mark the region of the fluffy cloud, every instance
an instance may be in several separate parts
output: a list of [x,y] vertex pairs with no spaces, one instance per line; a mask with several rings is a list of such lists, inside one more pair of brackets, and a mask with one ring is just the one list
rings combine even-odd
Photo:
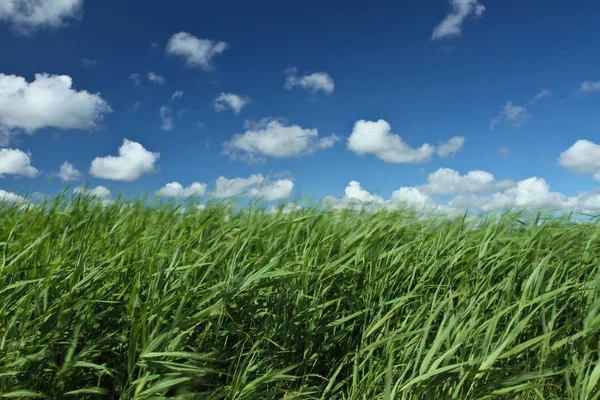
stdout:
[[297,68],[291,67],[286,70],[285,89],[290,90],[296,87],[300,87],[314,93],[321,91],[330,95],[334,90],[334,82],[330,75],[324,72],[318,72],[299,77],[297,75]]
[[214,106],[215,110],[220,111],[228,110],[228,109],[232,110],[235,114],[239,114],[239,113],[245,106],[249,104],[251,100],[248,97],[231,93],[222,93],[214,100]]
[[485,7],[476,0],[450,0],[450,4],[451,8],[450,12],[440,24],[436,26],[432,34],[432,39],[437,40],[455,36],[460,36],[462,32],[462,26],[464,22],[468,17],[473,16],[477,18],[481,17],[485,10]]
[[579,91],[582,93],[589,93],[597,91],[600,91],[600,81],[586,81],[581,84]]
[[211,40],[198,38],[186,32],[180,32],[173,35],[168,42],[166,49],[167,54],[182,57],[188,66],[193,67],[199,67],[205,70],[209,70],[212,68],[211,63],[212,59],[217,55],[221,53],[228,47],[227,43],[222,41],[216,42]]
[[359,120],[355,124],[352,132],[347,142],[348,149],[360,155],[368,154],[372,154],[389,163],[418,163],[430,161],[433,153],[436,152],[442,157],[455,153],[461,149],[465,141],[464,137],[454,137],[437,148],[429,144],[425,144],[416,149],[412,148],[402,140],[400,136],[391,132],[391,126],[384,120],[373,121]]
[[431,194],[448,195],[456,195],[470,193],[483,193],[506,188],[514,186],[514,182],[510,180],[505,180],[497,182],[492,174],[488,172],[479,170],[471,171],[466,174],[461,176],[459,172],[448,168],[441,168],[428,176],[428,183],[420,187],[423,192]]
[[413,187],[402,187],[393,192],[391,198],[393,202],[398,202],[402,204],[406,205],[412,208],[420,209],[424,209],[432,206],[433,202],[430,196],[424,193],[420,189]]
[[190,186],[186,188],[178,182],[172,182],[167,184],[156,192],[156,196],[178,198],[182,198],[194,196],[202,196],[205,194],[207,185],[202,183],[197,182],[193,182]]
[[462,149],[465,142],[465,138],[463,137],[457,136],[452,138],[446,142],[437,147],[436,152],[440,157],[445,157],[449,155],[454,154]]
[[14,193],[8,192],[4,190],[0,189],[0,205],[2,202],[17,203],[21,203],[26,202],[25,198],[21,196]]
[[171,98],[171,102],[172,101],[176,99],[181,99],[183,96],[184,92],[181,90],[176,90],[173,94]]
[[20,129],[28,133],[47,127],[63,129],[93,129],[102,118],[104,114],[113,112],[107,102],[101,98],[99,94],[92,94],[86,91],[77,91],[72,89],[73,81],[69,76],[61,75],[36,74],[33,82],[29,83],[22,77],[11,75],[0,74],[0,126],[7,130]]
[[110,197],[111,193],[109,189],[103,186],[98,186],[93,189],[89,189],[82,187],[76,188],[72,191],[76,194],[86,195],[88,196],[95,197],[101,199],[105,199],[109,197]]
[[530,116],[527,109],[521,106],[517,106],[512,103],[512,101],[510,101],[505,104],[504,108],[497,117],[493,118],[490,124],[490,129],[493,130],[497,125],[503,121],[511,122],[513,127],[517,127],[520,126],[528,120],[529,120]]
[[265,119],[258,122],[246,122],[245,126],[247,130],[244,134],[237,134],[229,141],[224,143],[224,154],[234,156],[239,152],[243,152],[243,157],[250,161],[260,161],[265,156],[276,158],[289,158],[308,154],[313,152],[317,149],[323,149],[331,146],[339,139],[334,135],[319,139],[317,129],[304,129],[297,125],[286,126],[282,122],[272,119]]
[[595,180],[600,182],[600,145],[599,145],[587,140],[579,140],[565,151],[561,153],[558,159],[558,163],[565,168],[578,173],[591,174]]
[[372,194],[368,191],[362,188],[358,181],[351,181],[348,185],[345,190],[345,198],[352,200],[356,200],[365,203],[376,203],[380,204],[384,203],[384,199],[381,196]]
[[138,179],[144,174],[154,172],[156,168],[155,164],[161,154],[148,151],[139,143],[124,139],[123,143],[118,150],[118,156],[97,157],[91,162],[90,174],[95,177],[112,180],[121,181],[133,181]]
[[159,75],[154,72],[149,72],[147,76],[148,76],[148,80],[156,84],[160,85],[164,85],[166,83],[165,78]]
[[2,0],[0,3],[0,21],[4,20],[11,24],[17,29],[26,33],[32,30],[40,28],[57,28],[66,24],[66,20],[79,17],[83,4],[83,0]]
[[165,105],[164,105],[160,107],[159,112],[161,120],[161,130],[165,131],[169,131],[173,129],[173,122],[172,111],[170,107]]
[[34,167],[31,164],[30,154],[29,154],[17,149],[0,149],[0,178],[4,178],[4,175],[15,175],[33,178],[39,175],[39,171]]
[[294,185],[292,181],[288,179],[281,179],[270,183],[262,174],[256,174],[246,178],[238,178],[228,179],[224,177],[219,177],[216,181],[215,190],[211,194],[215,197],[220,198],[242,196],[256,198],[262,198],[268,201],[280,200],[287,198],[291,195]]
[[59,171],[57,175],[63,182],[79,180],[82,176],[81,172],[76,169],[73,165],[66,161],[61,164]]

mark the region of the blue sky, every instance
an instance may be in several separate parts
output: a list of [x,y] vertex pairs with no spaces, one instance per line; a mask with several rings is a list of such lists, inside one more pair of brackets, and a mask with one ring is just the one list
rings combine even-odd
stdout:
[[[0,0],[0,127],[3,149],[0,154],[0,189],[5,197],[30,191],[56,193],[66,186],[104,186],[112,195],[154,193],[173,181],[185,188],[197,181],[196,191],[164,190],[164,195],[213,194],[263,195],[266,199],[286,201],[309,194],[342,205],[371,200],[383,204],[403,200],[438,209],[460,208],[469,203],[483,207],[527,204],[600,211],[600,129],[600,29],[600,5],[597,1],[475,0],[380,2],[337,1],[304,1],[301,7],[278,1],[178,1]],[[125,138],[136,144],[126,159],[115,159]],[[68,162],[79,174],[58,174],[62,163]],[[258,178],[235,181],[257,175],[267,179],[258,190]],[[221,176],[220,189],[215,192],[215,181]]]

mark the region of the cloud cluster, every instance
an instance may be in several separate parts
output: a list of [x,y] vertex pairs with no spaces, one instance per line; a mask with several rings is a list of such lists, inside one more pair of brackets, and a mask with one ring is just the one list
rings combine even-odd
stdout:
[[139,179],[143,174],[152,173],[157,169],[156,162],[160,158],[160,153],[151,152],[147,150],[139,143],[124,139],[123,143],[118,150],[118,156],[112,156],[98,157],[93,160],[89,171],[92,176],[99,178],[118,181],[133,181]]
[[5,21],[13,25],[14,28],[24,33],[29,33],[35,29],[46,28],[58,28],[65,25],[67,20],[76,18],[80,15],[83,4],[83,0],[2,0],[0,3],[0,21]]
[[167,184],[162,188],[158,190],[155,194],[160,197],[185,198],[195,196],[201,197],[205,194],[207,185],[199,182],[194,182],[187,188],[178,182],[172,182]]
[[212,70],[212,59],[217,55],[223,52],[228,47],[227,43],[222,41],[216,42],[211,40],[198,38],[186,32],[180,32],[173,35],[168,42],[165,52],[169,55],[181,57],[189,67],[198,67],[205,70]]
[[321,91],[327,94],[333,93],[335,85],[333,80],[330,75],[324,72],[316,72],[311,74],[297,77],[297,67],[289,67],[286,71],[286,78],[284,88],[290,90],[296,87],[302,88],[314,93]]
[[474,18],[478,18],[482,16],[486,8],[476,0],[450,0],[450,5],[451,9],[449,13],[442,22],[435,27],[431,38],[434,40],[438,40],[450,37],[460,36],[462,32],[462,25],[467,18],[473,16]]
[[[324,203],[338,209],[362,209],[373,210],[406,208],[414,210],[424,215],[439,214],[454,216],[463,214],[467,208],[484,212],[501,211],[510,209],[519,210],[573,211],[588,213],[595,213],[600,212],[600,193],[583,192],[575,196],[570,196],[557,192],[553,192],[545,180],[537,177],[531,177],[512,184],[508,188],[508,184],[495,186],[498,191],[485,195],[478,195],[479,188],[465,186],[462,191],[456,187],[451,190],[443,190],[444,194],[451,192],[455,196],[446,204],[438,202],[430,195],[426,184],[419,187],[402,187],[394,191],[389,199],[385,199],[381,196],[372,194],[361,187],[360,182],[352,181],[346,188],[344,197],[325,196]],[[488,183],[485,187],[489,190],[493,187]],[[470,172],[464,176],[473,176]]]
[[22,77],[11,75],[0,74],[0,126],[7,130],[21,130],[31,134],[40,129],[49,127],[61,129],[77,129],[86,130],[95,128],[105,114],[113,111],[106,101],[101,98],[99,94],[92,94],[86,91],[77,91],[72,88],[73,82],[71,77],[64,75],[36,74],[34,82],[28,82]]
[[437,147],[429,144],[424,144],[420,147],[415,149],[411,147],[403,141],[401,137],[391,131],[391,126],[384,120],[373,121],[359,120],[355,124],[352,132],[347,142],[348,149],[360,155],[368,154],[372,154],[385,161],[391,163],[420,163],[430,161],[433,154],[436,153],[441,157],[445,157],[458,151],[462,148],[465,142],[465,137],[453,137],[447,142],[442,144]]
[[488,172],[479,170],[471,171],[464,175],[462,175],[457,171],[447,168],[440,168],[435,172],[428,175],[428,183],[420,187],[423,192],[431,194],[444,195],[456,195],[468,193],[483,193],[508,188],[514,186],[514,181],[510,180],[496,181],[494,176]]
[[228,179],[222,176],[217,179],[215,183],[215,189],[211,194],[213,197],[220,198],[234,197],[241,196],[253,198],[261,198],[268,201],[273,201],[285,199],[291,196],[294,186],[293,181],[286,179],[282,179],[270,182],[261,174],[256,174],[246,178],[238,178]]
[[297,125],[286,125],[279,120],[271,119],[265,119],[258,122],[247,121],[245,125],[246,132],[242,134],[235,134],[231,140],[224,143],[224,154],[234,157],[239,154],[248,161],[263,161],[264,157],[283,158],[290,158],[309,154],[319,149],[324,149],[330,147],[339,139],[334,135],[319,139],[318,129],[304,129]]
[[214,106],[215,110],[219,111],[232,110],[234,114],[239,114],[244,107],[248,105],[251,101],[249,97],[241,95],[230,93],[222,93],[214,100]]

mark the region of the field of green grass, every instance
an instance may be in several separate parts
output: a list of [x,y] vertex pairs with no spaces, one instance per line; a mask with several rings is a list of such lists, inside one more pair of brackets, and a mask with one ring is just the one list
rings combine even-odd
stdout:
[[59,199],[42,207],[1,206],[0,216],[0,398],[41,397],[52,399],[399,399],[600,399],[600,222],[575,223],[566,218],[543,221],[514,213],[481,220],[419,218],[408,211],[368,213],[322,211],[316,208],[269,214],[253,206],[229,217],[229,208],[213,204],[201,211],[189,206],[185,212],[173,205],[147,206],[142,203],[103,205],[86,198]]

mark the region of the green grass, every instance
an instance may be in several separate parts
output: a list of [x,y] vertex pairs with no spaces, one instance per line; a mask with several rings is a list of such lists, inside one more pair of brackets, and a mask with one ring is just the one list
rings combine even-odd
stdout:
[[185,211],[170,205],[103,205],[80,196],[30,208],[2,205],[0,218],[0,397],[45,397],[51,399],[365,399],[600,399],[600,223],[573,224],[567,218],[544,221],[512,213],[484,220],[420,218],[406,211],[373,213],[333,212],[315,208],[270,215],[253,206],[229,217],[229,207],[211,205],[204,211]]

